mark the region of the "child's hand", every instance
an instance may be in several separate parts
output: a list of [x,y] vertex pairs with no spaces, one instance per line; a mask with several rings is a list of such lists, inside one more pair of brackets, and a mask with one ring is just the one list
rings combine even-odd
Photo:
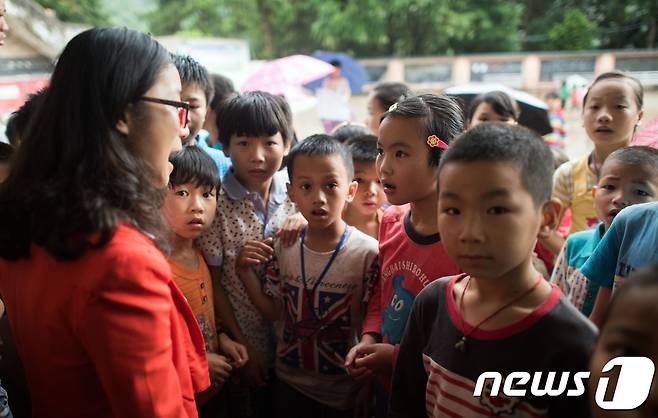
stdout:
[[249,359],[247,351],[244,345],[232,340],[229,336],[222,332],[219,336],[219,350],[224,354],[230,358],[233,364],[237,369],[245,365]]
[[284,247],[289,247],[295,244],[301,233],[306,227],[308,223],[301,213],[299,213],[289,216],[276,234],[276,236],[280,239],[281,243]]
[[270,261],[273,253],[272,242],[272,238],[267,238],[266,240],[260,241],[251,240],[246,242],[239,255],[236,261],[237,270],[249,268],[256,265]]
[[394,346],[386,343],[378,343],[359,347],[356,351],[356,358],[354,361],[354,365],[358,368],[365,367],[377,373],[387,375],[392,374],[392,363],[394,351]]
[[345,366],[349,375],[357,381],[361,381],[368,378],[372,375],[372,371],[366,367],[356,367],[355,361],[358,357],[362,357],[364,355],[359,354],[359,350],[366,346],[374,344],[376,342],[371,337],[366,335],[362,340],[362,341],[350,349],[345,359]]
[[257,388],[265,386],[267,378],[267,371],[265,367],[264,362],[260,354],[253,350],[248,350],[248,355],[249,359],[245,366],[240,369],[240,373],[243,380],[246,385],[252,388]]
[[227,357],[213,353],[206,353],[209,370],[211,383],[216,387],[221,387],[226,381],[229,377],[233,367],[229,363]]

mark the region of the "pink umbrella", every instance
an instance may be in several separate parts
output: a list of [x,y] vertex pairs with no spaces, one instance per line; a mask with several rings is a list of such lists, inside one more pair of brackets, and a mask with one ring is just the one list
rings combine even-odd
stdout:
[[334,70],[333,66],[321,60],[305,55],[294,55],[267,62],[257,70],[247,79],[242,88],[243,92],[260,90],[268,92],[272,94],[279,94],[287,96],[296,95],[301,91],[301,86],[331,74]]
[[658,148],[658,117],[654,117],[644,126],[640,130],[636,132],[633,140],[631,145],[642,145],[649,146],[654,148]]

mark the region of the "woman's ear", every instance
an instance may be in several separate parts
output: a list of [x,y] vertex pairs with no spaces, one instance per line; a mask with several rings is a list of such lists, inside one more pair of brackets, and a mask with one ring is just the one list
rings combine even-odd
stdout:
[[542,221],[538,235],[538,239],[545,239],[549,237],[557,228],[559,224],[561,209],[562,211],[562,206],[558,200],[553,198],[543,204],[542,211]]
[[128,111],[126,109],[120,117],[116,124],[116,127],[117,131],[126,136],[128,136],[130,131],[130,115]]

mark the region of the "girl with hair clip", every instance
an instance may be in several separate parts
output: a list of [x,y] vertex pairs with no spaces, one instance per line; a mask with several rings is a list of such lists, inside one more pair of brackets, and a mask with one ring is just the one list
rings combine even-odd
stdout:
[[461,107],[451,98],[443,95],[424,94],[406,98],[391,106],[382,117],[377,148],[376,170],[389,202],[393,205],[385,211],[379,226],[379,249],[380,273],[368,305],[360,342],[347,355],[345,365],[354,379],[364,379],[376,372],[382,380],[375,387],[378,391],[378,416],[384,416],[390,376],[397,356],[397,352],[415,297],[430,283],[439,277],[458,273],[459,269],[445,251],[437,226],[437,205],[438,167],[441,156],[451,141],[463,131]]
[[161,249],[167,239],[159,208],[172,166],[167,159],[172,152],[181,149],[181,139],[188,135],[188,103],[180,101],[181,81],[168,52],[148,35],[124,28],[95,28],[80,33],[67,44],[58,61],[45,96],[22,143],[10,175],[0,190],[0,287],[29,384],[34,417],[197,417],[193,394],[209,386],[208,369],[204,355],[203,338],[189,306],[171,278],[171,272]]

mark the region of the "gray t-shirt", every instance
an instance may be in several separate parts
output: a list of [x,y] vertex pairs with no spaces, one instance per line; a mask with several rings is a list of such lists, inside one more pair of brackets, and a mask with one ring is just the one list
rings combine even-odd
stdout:
[[352,408],[356,385],[343,366],[345,355],[356,342],[359,335],[366,302],[377,275],[378,244],[376,240],[351,226],[343,246],[319,285],[315,286],[319,276],[332,255],[334,251],[319,253],[304,246],[305,269],[307,282],[305,287],[301,275],[300,241],[295,245],[285,248],[277,242],[274,246],[274,258],[268,267],[264,289],[267,294],[282,299],[284,306],[283,318],[275,324],[277,340],[276,361],[276,370],[278,378],[314,400],[337,409],[347,409]]

